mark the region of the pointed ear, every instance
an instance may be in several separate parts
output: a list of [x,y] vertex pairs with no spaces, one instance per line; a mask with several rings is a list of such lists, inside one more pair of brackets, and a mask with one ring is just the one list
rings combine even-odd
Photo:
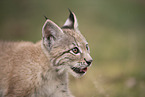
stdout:
[[68,18],[62,28],[65,28],[74,29],[74,30],[78,28],[78,24],[77,19],[74,13],[72,12],[70,11],[72,10],[69,10],[70,14]]
[[63,34],[63,33],[62,29],[53,22],[51,20],[47,19],[43,26],[42,31],[42,35],[43,39],[42,37],[43,41],[43,45],[47,48],[49,49],[47,50],[50,50],[54,44],[55,42],[56,41],[61,38],[61,37]]

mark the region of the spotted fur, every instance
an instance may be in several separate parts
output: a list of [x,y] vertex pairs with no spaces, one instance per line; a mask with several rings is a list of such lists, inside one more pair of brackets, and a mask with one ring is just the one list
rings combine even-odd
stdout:
[[92,60],[89,49],[88,44],[86,40],[83,36],[78,29],[78,26],[76,17],[74,13],[70,11],[70,15],[63,26],[61,28],[58,26],[53,22],[47,18],[47,19],[43,26],[42,31],[42,40],[36,43],[36,44],[29,42],[0,42],[0,97],[73,97],[68,88],[68,72],[74,76],[76,77],[80,77],[84,75],[86,73],[87,69],[91,64]]

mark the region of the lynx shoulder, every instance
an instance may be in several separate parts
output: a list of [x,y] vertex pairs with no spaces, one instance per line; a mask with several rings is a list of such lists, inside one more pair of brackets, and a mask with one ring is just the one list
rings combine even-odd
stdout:
[[68,73],[69,73],[76,77],[80,77],[84,75],[87,71],[87,68],[91,65],[92,61],[88,44],[86,40],[83,36],[78,29],[78,26],[77,19],[74,13],[70,11],[70,14],[68,18],[62,27],[57,26],[52,20],[47,19],[42,28],[42,40],[34,44],[35,43],[29,42],[0,42],[0,97],[74,97],[70,92],[68,88]]

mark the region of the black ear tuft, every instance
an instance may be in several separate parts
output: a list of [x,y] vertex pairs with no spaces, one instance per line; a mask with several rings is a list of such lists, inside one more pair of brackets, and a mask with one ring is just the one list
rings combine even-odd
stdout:
[[70,13],[69,18],[73,23],[74,26],[74,16],[71,10],[69,9],[68,9]]
[[48,19],[44,14],[45,19],[47,20]]

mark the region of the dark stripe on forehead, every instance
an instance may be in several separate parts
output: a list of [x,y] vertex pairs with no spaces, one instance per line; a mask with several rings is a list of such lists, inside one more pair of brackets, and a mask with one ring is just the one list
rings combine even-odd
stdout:
[[[66,34],[72,37],[74,40],[76,44],[75,45],[79,46],[77,42],[77,39],[75,37],[76,32],[73,32],[73,31],[72,32],[71,31],[69,32],[69,31],[68,32],[66,31]],[[70,33],[71,32],[71,33]]]
[[75,37],[73,37],[77,46],[79,47],[79,46],[77,42]]
[[76,39],[73,35],[70,35],[74,40],[76,44],[73,43],[71,43],[75,46],[76,45],[79,47],[79,46]]
[[77,44],[73,43],[71,43],[75,46]]

